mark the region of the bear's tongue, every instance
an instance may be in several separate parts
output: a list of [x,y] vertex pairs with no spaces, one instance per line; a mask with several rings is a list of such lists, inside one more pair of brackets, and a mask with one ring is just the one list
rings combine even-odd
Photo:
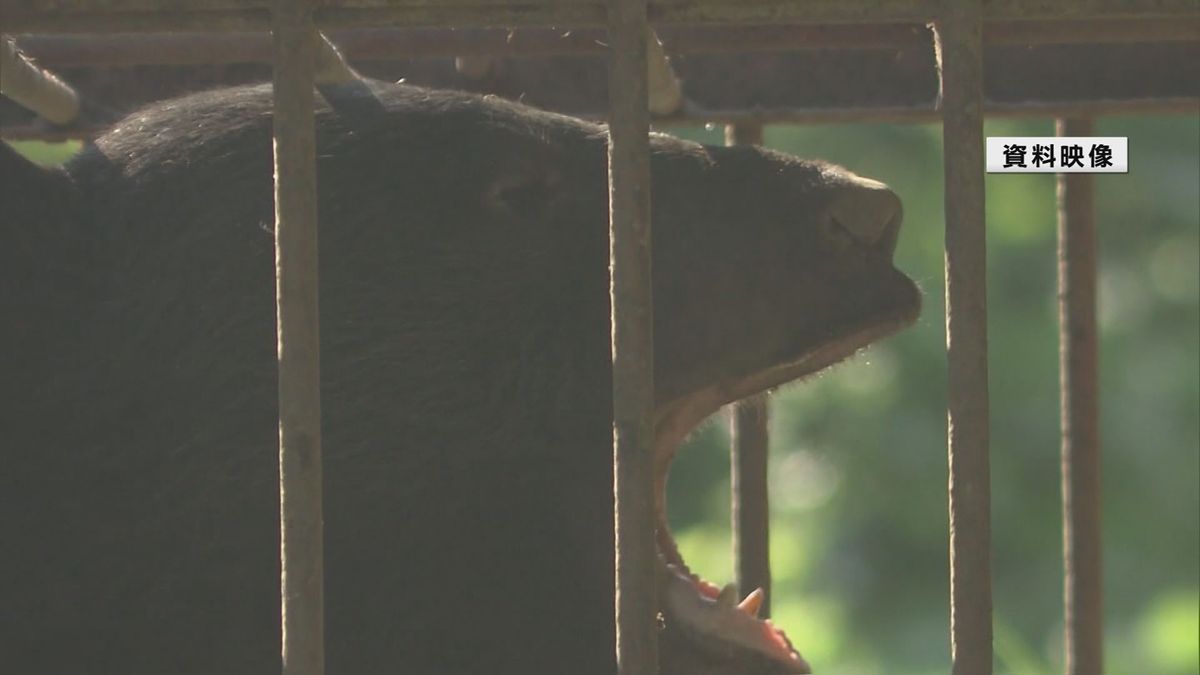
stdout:
[[[794,649],[785,634],[769,621],[760,620],[758,616],[764,597],[763,589],[755,589],[739,602],[733,584],[720,588],[690,572],[675,550],[660,556],[659,562],[664,568],[662,594],[668,619],[681,622],[692,634],[731,643],[767,656],[779,664],[787,672],[799,674],[811,672],[808,665]],[[671,556],[675,560],[666,562]]]

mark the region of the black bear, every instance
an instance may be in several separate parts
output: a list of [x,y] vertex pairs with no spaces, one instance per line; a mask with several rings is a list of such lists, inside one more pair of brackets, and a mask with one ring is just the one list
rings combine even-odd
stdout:
[[[327,670],[334,675],[384,672],[607,675],[613,674],[611,409],[605,128],[488,97],[376,82],[323,88],[317,114],[325,504]],[[210,91],[154,105],[123,120],[60,169],[39,169],[0,143],[0,323],[3,533],[0,657],[13,673],[260,674],[279,669],[277,431],[270,86]],[[652,137],[656,448],[660,489],[674,449],[691,429],[720,406],[819,370],[914,321],[919,291],[891,262],[901,218],[900,200],[884,186],[834,166],[751,147],[708,147],[657,134]],[[661,671],[664,675],[801,673],[808,668],[781,632],[754,616],[754,601],[739,603],[688,572],[660,518]]]

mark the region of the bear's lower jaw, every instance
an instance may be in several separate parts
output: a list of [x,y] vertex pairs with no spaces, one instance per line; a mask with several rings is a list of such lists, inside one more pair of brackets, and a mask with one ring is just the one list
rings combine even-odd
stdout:
[[703,649],[723,654],[727,660],[738,663],[755,662],[772,664],[766,672],[794,675],[811,673],[809,665],[793,647],[786,635],[768,620],[759,620],[758,613],[764,596],[762,589],[754,589],[739,603],[732,584],[721,589],[692,573],[682,562],[668,562],[661,552],[658,559],[658,590],[665,628],[670,630]]

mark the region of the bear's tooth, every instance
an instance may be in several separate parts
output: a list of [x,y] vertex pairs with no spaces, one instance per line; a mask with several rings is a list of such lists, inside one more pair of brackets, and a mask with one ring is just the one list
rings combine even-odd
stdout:
[[765,594],[762,588],[757,588],[746,596],[737,606],[738,609],[744,612],[753,618],[758,618],[759,612],[764,601]]

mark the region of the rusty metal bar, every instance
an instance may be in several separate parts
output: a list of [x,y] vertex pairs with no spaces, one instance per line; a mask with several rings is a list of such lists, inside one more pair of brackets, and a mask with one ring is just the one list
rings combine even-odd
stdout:
[[0,32],[9,34],[22,33],[144,33],[184,31],[269,31],[272,26],[269,12],[263,7],[208,11],[109,11],[78,8],[63,12],[8,7],[17,3],[0,1]]
[[[863,122],[919,123],[940,120],[941,113],[930,105],[915,106],[841,107],[801,108],[751,110],[692,110],[654,119],[657,124],[670,125],[745,124],[805,124]],[[985,112],[988,117],[1013,118],[1040,118],[1100,114],[1196,114],[1200,107],[1200,99],[1189,97],[1170,97],[1150,99],[1095,101],[999,103],[985,104]],[[92,127],[49,129],[38,126],[14,126],[2,127],[4,137],[13,140],[33,140],[54,141],[93,138],[108,127]],[[579,114],[586,119],[595,117],[587,114]]]
[[[651,6],[651,18],[656,22],[708,23],[729,22],[752,23],[794,23],[927,22],[937,19],[946,0],[891,0],[882,3],[877,0],[808,0],[802,3],[791,0],[760,1],[751,3],[726,0],[694,0],[690,2],[664,6],[654,2]],[[1101,18],[1121,19],[1142,16],[1176,17],[1194,15],[1197,7],[1187,0],[989,0],[985,5],[985,17],[990,20]]]
[[986,23],[984,29],[984,40],[986,44],[1043,44],[1104,43],[1154,41],[1194,41],[1200,39],[1200,16],[1167,18],[1162,18],[1084,19],[1051,21],[1045,22],[1025,20]]
[[653,449],[653,312],[651,278],[648,45],[651,38],[646,15],[646,0],[610,0],[609,5],[609,80],[610,114],[608,156],[613,384],[613,412],[616,575],[615,582],[616,650],[618,675],[651,675],[657,672],[657,613]]
[[[500,56],[515,57],[600,54],[605,52],[604,32],[594,29],[566,30],[541,28],[509,29],[452,29],[391,27],[342,29],[325,33],[345,55],[356,60],[383,60],[416,57]],[[236,32],[230,33],[115,34],[103,35],[24,35],[17,37],[21,48],[45,66],[164,65],[266,63],[270,60],[270,41],[261,33]],[[917,47],[929,44],[931,36],[922,24],[836,24],[832,25],[716,26],[665,26],[655,31],[671,54]],[[1005,21],[985,24],[985,44],[1060,44],[1093,42],[1200,41],[1200,19],[1150,19],[1119,20]]]
[[[711,124],[812,124],[868,122],[929,122],[941,119],[941,112],[931,104],[918,106],[840,107],[728,110],[707,110],[691,108],[684,113],[655,119],[656,124],[700,125]],[[1005,118],[1043,118],[1065,115],[1096,114],[1196,114],[1200,109],[1200,98],[1188,97],[1170,97],[1166,98],[1099,101],[1092,100],[1056,102],[984,103],[986,116]]]
[[[768,394],[763,394],[736,402],[730,407],[732,527],[735,576],[739,599],[761,588],[764,596],[759,614],[762,618],[770,617],[771,585],[769,553],[768,430]],[[761,123],[728,124],[725,128],[726,145],[762,145],[763,129]]]
[[732,460],[731,464],[732,516],[735,574],[739,599],[758,589],[762,589],[764,596],[759,616],[765,618],[770,616],[771,582],[769,555],[769,507],[768,484],[768,399],[765,394],[736,402],[731,408]]
[[[1070,675],[1093,675],[1103,672],[1103,620],[1101,504],[1101,467],[1099,425],[1098,342],[1096,307],[1097,254],[1092,174],[1081,173],[1058,174],[1058,276],[1063,526],[1064,570],[1064,636],[1065,674]],[[1094,136],[1092,119],[1057,119],[1056,129],[1059,136]]]
[[76,119],[81,110],[79,97],[72,88],[52,73],[39,67],[25,57],[11,39],[0,35],[0,92],[25,108],[56,124],[67,124]]
[[[80,32],[216,30],[262,30],[269,26],[267,0],[197,0],[184,10],[176,6],[163,8],[158,0],[108,0],[105,11],[96,10],[93,0],[0,0],[0,32]],[[414,26],[602,26],[605,22],[604,5],[598,0],[527,0],[516,7],[505,0],[412,0],[401,3],[390,0],[324,0],[316,18],[321,27],[401,25]],[[649,18],[657,24],[690,23],[778,24],[783,23],[922,23],[935,19],[943,0],[892,0],[884,4],[873,0],[809,0],[800,4],[791,0],[696,0],[681,3],[663,0],[649,3]],[[1194,18],[1197,12],[1194,0],[991,0],[985,8],[988,20]]]
[[[938,82],[932,50],[926,44],[918,49],[823,51],[805,53],[691,57],[672,60],[687,87],[688,105],[661,119],[678,123],[737,122],[897,120],[934,119]],[[987,47],[988,76],[985,85],[985,109],[988,114],[1068,116],[1149,111],[1194,113],[1200,96],[1200,57],[1200,40],[1189,42],[1122,44],[1057,45],[1029,48]],[[515,59],[505,62],[503,73],[490,73],[482,80],[471,80],[446,69],[444,60],[430,59],[363,64],[371,75],[388,81],[404,76],[409,83],[435,87],[449,86],[522,99],[535,105],[584,117],[603,118],[607,110],[607,87],[595,77],[605,68],[603,60],[589,57],[550,59]],[[140,68],[77,67],[58,70],[90,104],[118,114],[201,88],[240,84],[269,76],[269,69],[261,66],[218,67],[169,65]],[[6,134],[15,135],[29,118],[0,100],[0,124]],[[734,73],[743,73],[735,96],[728,93],[727,83]],[[805,77],[805,88],[778,88],[778,82],[793,81]],[[84,119],[75,124],[97,124],[100,120]]]
[[739,123],[725,126],[725,145],[761,145],[763,141],[763,130],[762,125],[750,123]]
[[986,264],[983,119],[982,0],[947,0],[935,29],[937,58],[940,70],[944,144],[946,327],[948,370],[948,430],[951,626],[952,674],[957,675],[991,675],[993,662],[991,581],[989,431],[987,344]]
[[319,38],[312,22],[313,1],[275,0],[273,16],[274,74],[274,158],[276,220],[275,224],[280,447],[282,667],[284,675],[320,675],[324,670],[323,620],[323,542],[318,303],[316,169],[315,160],[314,80]]
[[495,60],[492,56],[469,54],[461,54],[455,56],[455,71],[473,80],[481,80],[489,75],[492,71],[495,65]]

